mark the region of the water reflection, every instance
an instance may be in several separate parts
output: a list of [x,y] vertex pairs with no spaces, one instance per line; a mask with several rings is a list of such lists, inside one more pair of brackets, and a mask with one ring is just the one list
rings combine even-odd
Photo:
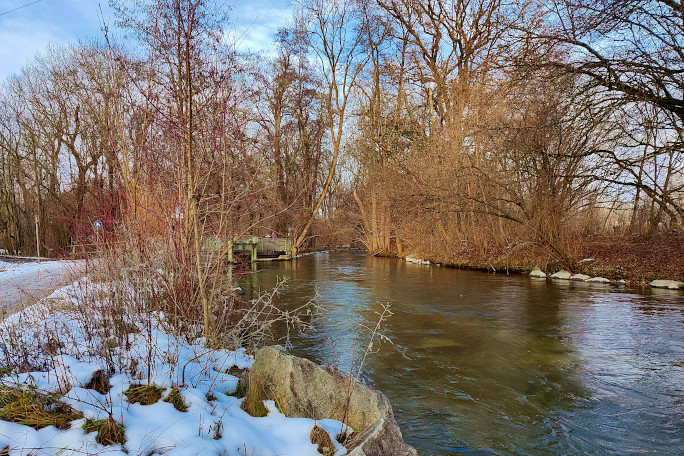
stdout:
[[289,289],[281,298],[283,305],[300,303],[318,291],[323,312],[316,320],[316,330],[295,340],[294,353],[348,370],[355,336],[360,324],[374,325],[381,302],[391,302],[395,313],[384,329],[393,342],[367,359],[363,377],[390,397],[407,440],[425,454],[528,454],[539,455],[580,454],[681,454],[684,432],[684,340],[682,295],[650,293],[642,295],[581,286],[421,266],[349,252],[314,255],[288,263],[261,264],[257,284],[243,283],[245,287],[269,289],[279,277],[288,277]]

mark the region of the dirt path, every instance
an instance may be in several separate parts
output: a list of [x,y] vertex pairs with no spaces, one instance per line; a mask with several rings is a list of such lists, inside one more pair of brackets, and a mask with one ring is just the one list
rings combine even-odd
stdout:
[[73,282],[84,275],[85,262],[81,260],[72,261],[68,260],[43,260],[39,263],[35,260],[0,258],[0,310],[11,312],[24,304],[29,304],[50,295],[55,289]]

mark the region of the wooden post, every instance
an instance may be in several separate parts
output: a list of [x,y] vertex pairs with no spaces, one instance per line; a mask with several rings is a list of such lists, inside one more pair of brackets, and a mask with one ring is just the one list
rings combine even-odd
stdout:
[[40,262],[40,248],[39,227],[39,219],[37,215],[35,217],[35,222],[36,240],[37,252],[38,262]]
[[432,87],[428,87],[428,108],[429,112],[428,117],[428,130],[431,137],[433,133],[432,123],[434,109],[433,104],[433,92]]

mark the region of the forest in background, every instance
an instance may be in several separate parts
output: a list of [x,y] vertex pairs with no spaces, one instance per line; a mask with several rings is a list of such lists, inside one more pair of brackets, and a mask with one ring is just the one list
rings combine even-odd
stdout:
[[[576,270],[581,239],[597,235],[661,235],[682,232],[684,220],[684,6],[676,0],[540,0],[525,2],[502,0],[303,0],[292,7],[290,26],[274,32],[274,49],[269,55],[239,52],[239,36],[230,35],[230,5],[215,0],[112,1],[116,22],[104,25],[101,39],[46,49],[0,87],[0,249],[23,254],[36,253],[36,219],[42,255],[57,256],[87,250],[96,243],[126,243],[142,258],[168,248],[206,298],[200,257],[207,238],[273,234],[292,237],[296,251],[359,243],[373,254],[419,254],[446,262],[458,262],[457,251],[486,265],[493,256],[514,267],[545,260]],[[92,229],[95,219],[104,222],[102,231]]]

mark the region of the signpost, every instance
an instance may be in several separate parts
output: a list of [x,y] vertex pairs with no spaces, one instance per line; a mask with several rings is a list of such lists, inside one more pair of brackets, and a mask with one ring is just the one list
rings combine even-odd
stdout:
[[101,221],[96,219],[93,223],[96,233],[97,244],[97,248],[99,248],[100,240],[100,233],[102,229],[103,225]]
[[40,262],[40,248],[39,229],[39,219],[37,215],[35,217],[36,241],[38,262]]

